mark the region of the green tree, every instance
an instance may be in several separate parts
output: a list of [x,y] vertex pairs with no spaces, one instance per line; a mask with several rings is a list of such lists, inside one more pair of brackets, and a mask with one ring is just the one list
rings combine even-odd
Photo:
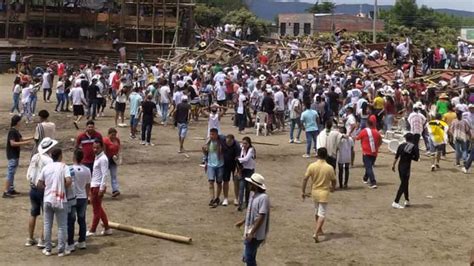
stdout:
[[204,4],[210,7],[216,7],[221,9],[222,10],[230,11],[239,9],[245,7],[244,1],[242,0],[196,0],[196,3],[200,4]]
[[197,4],[194,10],[195,22],[196,20],[197,25],[205,27],[213,27],[219,25],[221,21],[224,16],[225,15],[223,10],[217,7],[208,6],[204,4]]
[[319,3],[319,0],[316,1],[316,2],[311,8],[307,9],[307,12],[312,13],[332,13],[335,9],[336,5],[332,2],[328,1],[325,1],[321,3]]
[[269,31],[269,24],[266,22],[257,18],[252,12],[245,8],[241,8],[241,9],[228,12],[226,16],[222,20],[223,23],[233,24],[241,28],[245,32],[247,28],[250,28],[252,33],[252,39],[257,39],[261,36],[266,35]]

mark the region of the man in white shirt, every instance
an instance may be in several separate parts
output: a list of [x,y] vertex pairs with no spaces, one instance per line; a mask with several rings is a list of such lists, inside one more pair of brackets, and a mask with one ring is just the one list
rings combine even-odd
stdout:
[[239,134],[244,134],[245,127],[247,122],[246,117],[246,110],[245,106],[247,102],[247,97],[248,93],[247,89],[243,89],[239,96],[238,100],[237,115],[237,123],[239,130]]
[[92,224],[89,230],[86,234],[86,236],[96,236],[96,230],[100,220],[101,220],[104,227],[104,231],[102,231],[101,235],[108,235],[112,234],[112,230],[109,228],[107,216],[102,206],[102,200],[106,190],[106,180],[109,174],[109,162],[107,157],[104,152],[104,145],[102,140],[96,139],[93,145],[93,149],[95,154],[95,158],[93,167],[91,183],[90,198],[91,204],[93,208],[93,215]]
[[276,126],[278,130],[284,131],[285,127],[285,119],[284,115],[285,107],[285,96],[283,92],[279,86],[275,86],[275,87],[277,91],[274,96],[275,108]]
[[[90,169],[81,163],[84,155],[81,149],[75,149],[73,157],[73,164],[70,168],[76,199],[76,205],[71,207],[71,210],[68,214],[68,249],[71,251],[75,250],[75,247],[82,249],[86,249],[86,233],[87,229],[86,224],[86,215],[87,203],[90,191],[91,175]],[[79,225],[79,238],[77,243],[74,242],[74,237],[76,216],[77,214],[77,222]]]
[[42,77],[42,82],[43,96],[44,102],[50,102],[50,98],[52,93],[52,88],[51,90],[52,85],[51,74],[51,69],[48,68],[43,74]]
[[43,250],[43,254],[47,256],[51,256],[52,245],[51,238],[54,215],[55,217],[56,214],[58,226],[58,256],[61,257],[67,255],[66,248],[67,215],[67,209],[66,188],[71,186],[72,182],[68,167],[62,162],[62,153],[61,149],[54,148],[51,152],[51,155],[53,162],[46,165],[42,170],[38,179],[37,187],[40,189],[44,188],[44,205],[43,209],[44,215],[45,248]]
[[84,106],[86,103],[84,92],[81,86],[81,81],[80,79],[75,81],[75,85],[71,90],[69,94],[69,96],[72,102],[73,106],[73,115],[77,118],[74,122],[76,129],[79,129],[78,124],[84,115]]
[[220,82],[216,82],[216,84],[214,88],[214,92],[217,100],[217,103],[221,106],[225,106],[227,105],[226,96],[226,88],[224,84],[224,81],[218,81]]
[[162,79],[161,82],[161,86],[159,90],[160,98],[161,109],[162,121],[161,125],[162,124],[166,126],[167,122],[168,113],[170,100],[170,92],[171,94],[170,88],[167,84],[167,83],[166,79]]
[[40,215],[42,206],[43,206],[44,191],[39,189],[37,185],[41,172],[46,165],[53,162],[51,158],[50,151],[58,142],[49,138],[44,138],[40,143],[38,148],[39,152],[34,155],[31,160],[27,172],[27,178],[30,184],[30,194],[29,192],[31,207],[29,222],[29,237],[26,242],[24,246],[32,246],[38,243],[38,247],[43,248],[45,247],[44,242],[44,230],[42,230],[41,237],[38,242],[34,238],[34,232],[36,224],[36,218]]

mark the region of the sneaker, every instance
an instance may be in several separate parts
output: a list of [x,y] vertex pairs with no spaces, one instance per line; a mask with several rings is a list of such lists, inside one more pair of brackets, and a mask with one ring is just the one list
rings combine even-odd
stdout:
[[156,145],[150,142],[148,142],[147,141],[146,146],[154,146]]
[[87,237],[92,236],[90,237],[95,236],[96,236],[96,233],[94,232],[87,231],[86,234]]
[[103,236],[112,235],[112,229],[108,228],[110,229],[106,229],[101,232],[102,237]]
[[121,193],[119,191],[115,191],[112,193],[112,197],[114,197],[114,198],[120,195]]
[[303,143],[298,139],[294,141],[294,143],[299,144]]
[[75,251],[75,246],[74,244],[72,245],[67,245],[65,250],[66,254],[67,255],[71,254],[70,253]]
[[290,144],[295,142],[293,141],[295,140],[290,139],[289,142]]
[[15,195],[19,195],[22,193],[15,191],[17,190],[14,190],[10,191],[10,194]]
[[377,185],[375,184],[371,185],[368,187],[372,189],[377,189]]
[[239,204],[239,203],[237,199],[234,199],[234,206],[238,206]]
[[436,168],[435,165],[432,165],[431,167],[431,171],[435,171]]
[[440,167],[440,165],[439,164],[434,165],[437,166],[435,167],[439,169]]
[[14,195],[10,194],[12,193],[4,192],[2,196],[2,198],[14,198]]
[[66,256],[70,254],[70,251],[68,254],[67,251],[61,251],[63,252],[58,252],[58,257],[62,257]]
[[79,127],[77,122],[75,120],[73,123],[77,131],[78,129],[79,131]]
[[228,206],[228,199],[226,198],[225,197],[222,203],[222,206]]
[[399,204],[395,202],[392,203],[392,208],[399,209],[404,209],[404,207]]
[[462,164],[458,163],[454,166],[459,167],[461,167],[461,165]]
[[145,145],[147,143],[145,141],[141,141],[140,143],[141,145]]
[[304,158],[310,158],[310,155],[309,154],[305,154],[301,156]]
[[75,247],[77,247],[79,249],[86,249],[86,242],[84,241],[82,242],[77,242],[75,243]]
[[464,167],[462,167],[462,171],[464,174],[468,174],[468,170]]
[[44,249],[45,248],[45,244],[43,239],[39,239],[37,245],[38,248]]
[[205,168],[206,164],[204,163],[199,164],[200,167]]
[[215,198],[213,202],[211,207],[214,208],[218,207],[218,206],[220,203],[220,199],[219,198]]
[[43,248],[42,253],[46,256],[51,256],[52,254],[50,250],[44,249]]
[[367,180],[363,180],[364,185],[365,184],[368,184],[368,181]]
[[26,241],[25,246],[32,246],[37,244],[38,243],[35,239],[29,238],[27,238],[27,243]]
[[404,203],[404,207],[410,207],[411,205],[409,201],[407,199]]

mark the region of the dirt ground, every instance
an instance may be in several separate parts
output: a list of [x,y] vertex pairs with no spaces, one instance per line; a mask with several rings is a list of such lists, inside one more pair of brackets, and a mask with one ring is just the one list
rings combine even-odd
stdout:
[[[356,147],[357,158],[355,167],[350,170],[349,190],[336,192],[331,195],[325,231],[327,235],[326,241],[316,244],[312,241],[313,211],[311,199],[304,202],[299,199],[301,182],[307,165],[315,159],[303,159],[305,144],[288,144],[287,133],[266,137],[257,137],[252,133],[252,140],[276,143],[280,146],[257,145],[257,171],[265,176],[271,203],[271,228],[266,245],[260,248],[257,258],[260,265],[377,265],[387,264],[408,265],[467,265],[474,242],[474,174],[465,175],[454,166],[452,153],[442,162],[440,171],[430,172],[430,160],[423,155],[421,162],[414,163],[410,187],[412,208],[394,211],[391,206],[399,183],[398,175],[390,170],[393,157],[384,144],[375,169],[379,187],[376,191],[368,189],[361,179],[363,172],[359,143]],[[22,148],[21,160],[15,183],[21,195],[14,199],[0,199],[0,256],[2,265],[51,264],[91,265],[100,262],[107,265],[240,265],[242,250],[241,231],[232,225],[245,215],[232,206],[209,209],[208,204],[208,189],[206,176],[199,164],[201,156],[199,150],[204,141],[192,139],[205,137],[207,122],[191,123],[185,147],[189,151],[190,159],[178,153],[177,132],[171,127],[154,126],[152,137],[155,147],[145,147],[128,138],[128,128],[120,128],[119,132],[123,145],[123,164],[119,166],[119,178],[122,195],[114,200],[109,194],[105,196],[104,205],[110,221],[193,237],[192,246],[114,230],[113,236],[89,238],[87,250],[77,251],[67,258],[46,257],[35,247],[25,247],[30,204],[27,194],[29,188],[25,178],[31,147]],[[6,171],[5,145],[10,116],[12,75],[0,75],[0,127],[3,133],[0,145],[0,171],[3,179]],[[72,139],[78,134],[67,115],[53,113],[54,103],[44,104],[40,95],[37,109],[47,108],[52,114],[50,119],[57,124],[57,135],[68,163],[72,160]],[[106,109],[106,117],[97,120],[97,129],[104,134],[113,123],[111,109]],[[231,125],[230,116],[223,118],[224,133],[233,133],[242,138]],[[33,134],[34,125],[24,125],[21,131],[25,137]],[[92,209],[89,205],[87,215],[89,223],[92,216]],[[231,191],[230,202],[235,197]]]

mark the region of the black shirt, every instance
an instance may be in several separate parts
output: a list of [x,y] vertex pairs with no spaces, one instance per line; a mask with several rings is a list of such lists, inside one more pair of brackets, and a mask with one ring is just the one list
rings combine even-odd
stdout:
[[99,87],[95,85],[90,85],[87,89],[87,96],[89,100],[97,99],[97,95],[99,92]]
[[150,101],[144,101],[142,104],[143,123],[152,123],[154,118],[154,114],[156,109],[156,104]]
[[177,105],[177,109],[175,117],[176,123],[188,123],[188,117],[191,106],[187,103],[183,102]]
[[269,96],[265,96],[262,102],[262,112],[265,112],[269,114],[273,114],[274,112],[275,104],[273,99]]
[[15,147],[11,146],[10,141],[11,140],[18,142],[22,139],[22,136],[16,128],[11,128],[8,133],[7,142],[7,146],[6,150],[7,154],[7,158],[8,160],[13,159],[19,159],[20,155],[20,147]]
[[399,146],[397,150],[396,157],[400,159],[398,167],[400,173],[401,172],[409,172],[411,167],[411,161],[413,160],[418,161],[419,159],[419,149],[416,145],[409,143],[404,143]]

